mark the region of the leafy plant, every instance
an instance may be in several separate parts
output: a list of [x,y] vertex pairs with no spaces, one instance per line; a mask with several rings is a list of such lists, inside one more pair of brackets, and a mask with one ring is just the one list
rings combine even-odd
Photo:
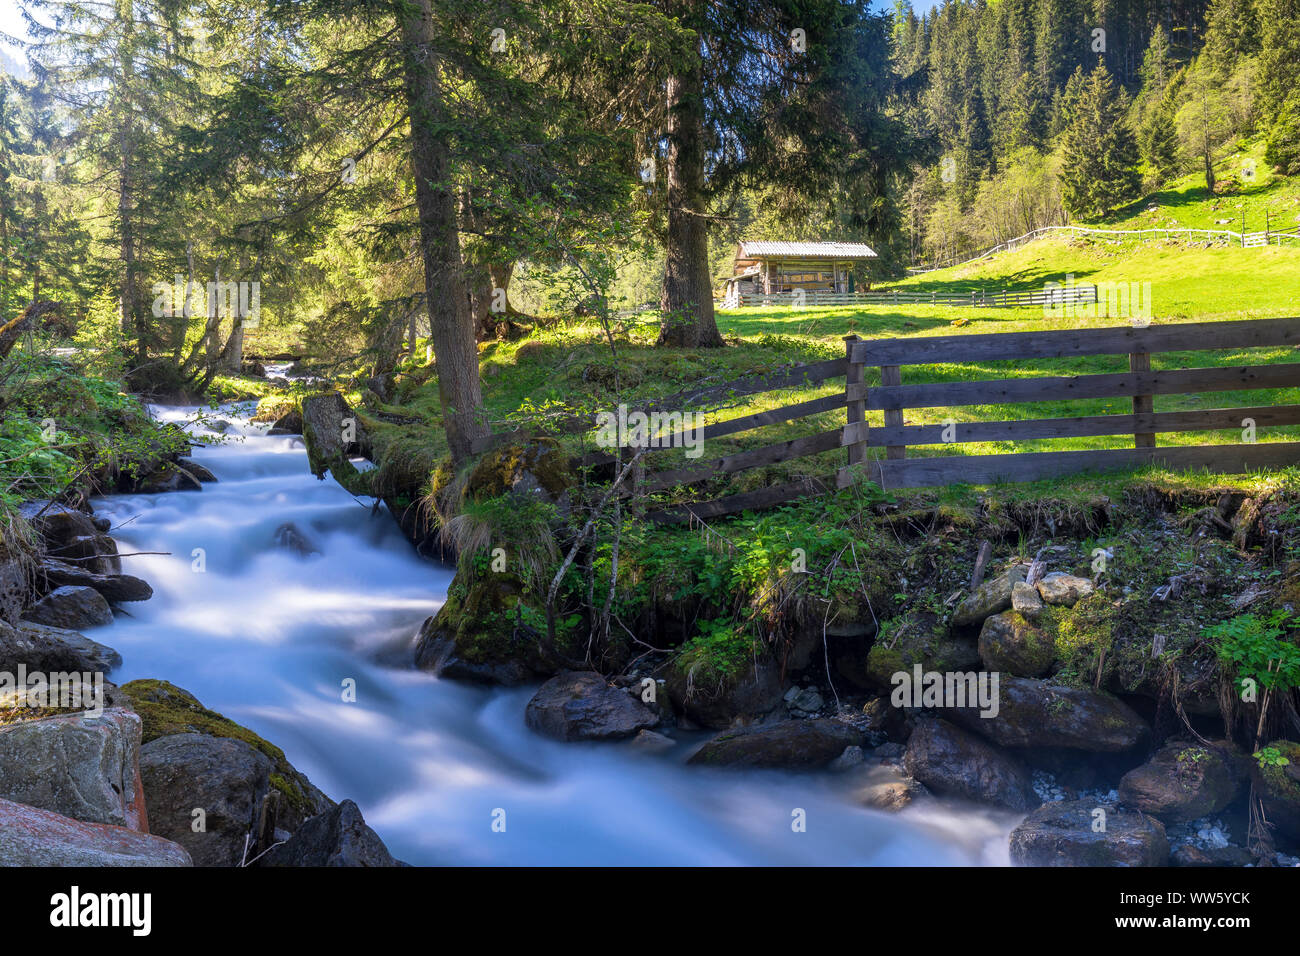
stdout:
[[1300,648],[1285,636],[1292,617],[1290,612],[1278,609],[1265,618],[1248,612],[1202,630],[1203,635],[1213,641],[1218,659],[1234,669],[1237,682],[1248,678],[1256,681],[1267,689],[1285,691],[1300,685]]

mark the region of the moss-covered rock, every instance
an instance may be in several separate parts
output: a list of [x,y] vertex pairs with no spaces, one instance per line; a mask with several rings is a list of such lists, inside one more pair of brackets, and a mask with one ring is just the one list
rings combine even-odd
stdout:
[[519,579],[507,574],[488,573],[467,584],[462,580],[468,573],[462,569],[453,581],[442,609],[422,625],[416,646],[416,665],[448,678],[517,686],[552,671],[542,659],[537,632],[523,621],[525,613],[534,619],[536,612],[526,603]]
[[193,733],[242,741],[269,758],[275,766],[270,778],[272,787],[280,792],[286,829],[292,830],[303,821],[334,806],[332,801],[289,763],[282,750],[248,729],[217,712],[207,709],[190,693],[166,681],[153,679],[138,679],[121,686],[142,721],[142,745],[165,736]]
[[1269,822],[1274,825],[1280,834],[1292,841],[1300,844],[1300,743],[1288,740],[1274,740],[1260,750],[1275,750],[1280,760],[1268,761],[1253,761],[1252,776]]
[[1050,670],[1055,660],[1055,648],[1051,638],[1015,611],[1007,611],[986,618],[978,640],[978,651],[985,668],[990,671],[1004,672],[1019,677],[1041,677]]
[[953,637],[934,615],[918,611],[887,622],[867,656],[867,676],[874,686],[883,691],[893,687],[892,676],[900,672],[911,673],[915,665],[920,664],[925,671],[956,672],[972,669],[980,665],[980,655],[974,642]]
[[1118,789],[1121,802],[1127,806],[1152,814],[1168,824],[1187,822],[1224,810],[1237,796],[1244,781],[1237,773],[1228,755],[1220,749],[1181,741],[1173,741],[1166,744],[1146,763],[1124,775]]
[[712,627],[683,644],[666,669],[665,682],[672,703],[675,709],[701,725],[713,729],[726,729],[738,717],[753,717],[767,713],[780,704],[784,688],[780,668],[757,639],[741,628]]
[[508,445],[487,453],[480,459],[471,472],[466,483],[464,493],[467,498],[478,501],[499,497],[508,493],[525,494],[542,493],[551,501],[558,500],[571,483],[571,475],[567,457],[554,439],[536,438],[525,443]]

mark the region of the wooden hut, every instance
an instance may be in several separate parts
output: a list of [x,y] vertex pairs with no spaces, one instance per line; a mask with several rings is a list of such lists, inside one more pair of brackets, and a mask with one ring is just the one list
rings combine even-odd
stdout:
[[844,293],[853,291],[852,268],[856,262],[876,257],[874,250],[862,243],[822,242],[745,241],[738,244],[733,265],[733,276],[726,280],[726,301],[729,306],[739,304],[741,295],[789,293],[797,289]]

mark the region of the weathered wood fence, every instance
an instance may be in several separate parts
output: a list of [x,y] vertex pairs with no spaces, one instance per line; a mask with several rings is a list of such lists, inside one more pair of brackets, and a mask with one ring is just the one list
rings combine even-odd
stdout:
[[[1300,387],[1300,363],[1151,370],[1152,353],[1287,346],[1300,347],[1300,318],[1280,319],[864,340],[847,336],[845,358],[784,368],[774,372],[678,393],[640,411],[677,410],[729,398],[818,384],[844,376],[844,391],[711,424],[690,437],[704,441],[846,408],[845,425],[808,435],[645,473],[628,492],[636,496],[701,483],[715,477],[845,448],[846,460],[832,477],[829,472],[720,498],[670,506],[647,514],[651,520],[670,522],[712,518],[843,488],[864,477],[886,489],[1038,480],[1083,472],[1115,471],[1151,464],[1229,474],[1300,463],[1300,441],[1158,447],[1156,434],[1300,424],[1300,405],[1285,404],[1155,413],[1152,406],[1155,395]],[[909,366],[1012,360],[1054,359],[1127,354],[1129,372],[905,384],[902,371]],[[1115,397],[1131,399],[1132,414],[906,425],[904,410]],[[1133,448],[907,458],[907,449],[913,446],[1132,434]],[[684,432],[656,436],[647,456],[683,446]],[[588,466],[613,463],[625,450],[588,453],[579,463]],[[568,419],[560,430],[578,434],[596,427],[592,416]],[[521,436],[518,432],[491,435],[476,447],[479,451]],[[879,368],[880,385],[866,384],[866,368]],[[883,426],[868,424],[867,411],[883,412]],[[884,449],[883,457],[873,457],[869,449]]]
[[1005,307],[1052,306],[1097,303],[1099,292],[1096,285],[1074,285],[1053,289],[1021,291],[979,289],[966,292],[939,293],[916,290],[877,290],[850,292],[832,292],[820,290],[798,290],[780,293],[740,293],[726,301],[726,307],[804,307],[846,305],[924,304],[960,307]]

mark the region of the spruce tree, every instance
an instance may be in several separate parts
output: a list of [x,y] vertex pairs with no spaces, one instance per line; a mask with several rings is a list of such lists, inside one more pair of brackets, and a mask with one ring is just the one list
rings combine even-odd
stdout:
[[1103,216],[1119,206],[1136,198],[1140,187],[1140,176],[1137,170],[1138,152],[1135,138],[1127,122],[1127,96],[1116,85],[1104,62],[1099,61],[1097,66],[1086,76],[1079,67],[1071,78],[1063,104],[1062,165],[1063,202],[1071,216],[1087,219]]

